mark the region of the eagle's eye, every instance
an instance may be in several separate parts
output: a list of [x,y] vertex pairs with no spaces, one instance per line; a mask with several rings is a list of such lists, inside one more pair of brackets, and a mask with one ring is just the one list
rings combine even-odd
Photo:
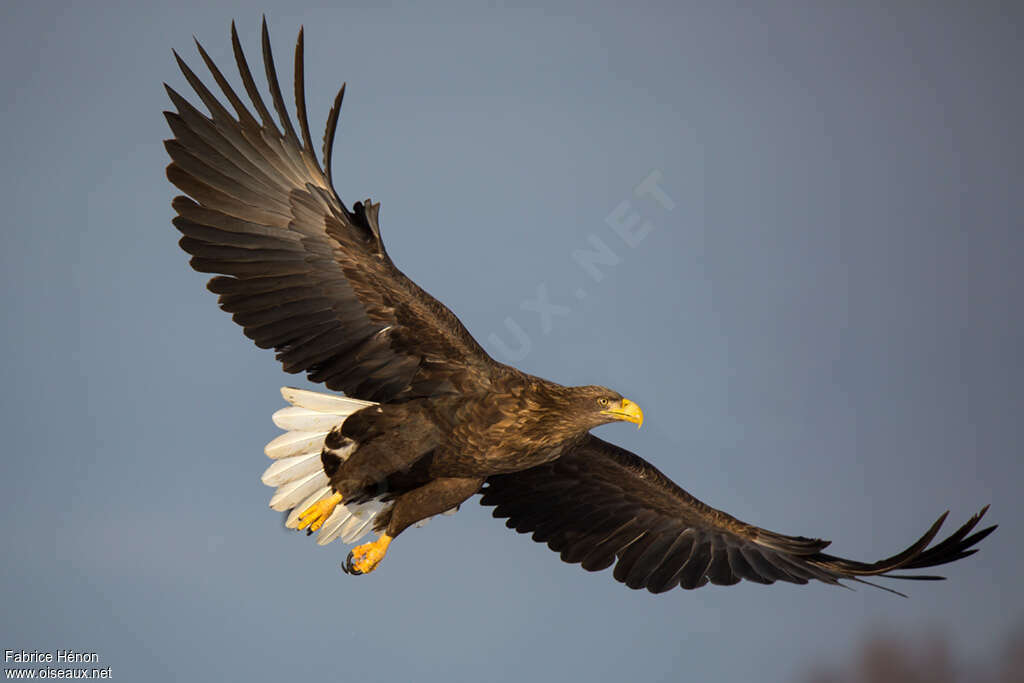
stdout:
[[601,398],[597,399],[600,406],[605,407],[609,405],[609,400],[606,398]]

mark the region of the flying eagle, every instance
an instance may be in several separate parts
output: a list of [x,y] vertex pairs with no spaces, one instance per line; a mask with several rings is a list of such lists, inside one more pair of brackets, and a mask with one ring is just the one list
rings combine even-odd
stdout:
[[259,348],[273,348],[287,373],[303,372],[339,395],[284,388],[283,397],[293,405],[274,414],[274,422],[286,432],[265,447],[272,463],[262,480],[277,489],[269,506],[289,513],[285,526],[318,533],[320,545],[338,538],[351,544],[371,530],[380,536],[351,550],[343,567],[350,574],[367,574],[378,566],[393,539],[410,526],[453,510],[476,493],[509,526],[560,553],[561,559],[592,572],[614,566],[614,579],[658,594],[677,586],[732,585],[744,579],[760,583],[865,581],[862,577],[936,579],[891,572],[929,568],[966,557],[995,527],[974,531],[986,507],[944,540],[932,546],[945,514],[913,545],[888,559],[868,564],[824,553],[828,541],[776,533],[745,523],[694,498],[641,457],[591,435],[591,429],[614,420],[642,424],[641,408],[613,390],[598,386],[568,387],[534,376],[493,360],[449,310],[399,271],[387,254],[378,223],[379,204],[366,200],[347,207],[334,190],[331,173],[332,147],[345,88],[341,87],[327,118],[321,163],[313,146],[305,108],[302,30],[298,35],[294,66],[294,92],[298,129],[293,125],[279,84],[264,19],[261,47],[271,106],[261,97],[232,23],[232,49],[251,110],[197,41],[198,50],[231,112],[175,52],[177,63],[208,115],[167,86],[175,112],[164,112],[174,137],[164,143],[172,160],[166,175],[185,195],[172,200],[181,244],[196,271],[217,274],[207,286]]

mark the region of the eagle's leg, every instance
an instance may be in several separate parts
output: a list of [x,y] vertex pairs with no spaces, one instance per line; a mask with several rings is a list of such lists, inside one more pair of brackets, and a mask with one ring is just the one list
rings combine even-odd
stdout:
[[373,571],[384,557],[393,538],[385,533],[380,535],[376,541],[358,546],[351,551],[342,567],[346,573],[357,575],[365,574]]
[[465,478],[443,477],[431,481],[398,497],[391,509],[386,528],[376,541],[358,546],[350,552],[343,568],[348,573],[356,575],[365,574],[373,571],[384,557],[391,542],[394,538],[412,524],[455,507],[468,498],[478,492],[484,482],[484,478]]
[[331,496],[315,503],[302,512],[299,517],[298,528],[303,529],[309,528],[310,532],[317,531],[331,515],[336,507],[342,500],[342,494],[335,493]]

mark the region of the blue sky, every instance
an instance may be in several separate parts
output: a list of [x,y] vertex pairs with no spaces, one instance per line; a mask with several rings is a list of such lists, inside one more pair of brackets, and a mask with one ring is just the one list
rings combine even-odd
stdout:
[[[89,4],[19,3],[4,5],[0,51],[4,88],[4,277],[3,518],[0,648],[95,651],[117,680],[528,679],[792,681],[816,663],[843,659],[865,634],[880,628],[944,632],[964,659],[983,659],[1024,616],[1019,591],[1024,380],[1020,271],[1022,197],[1019,11],[949,4],[917,10],[868,5],[824,8],[786,3],[670,4],[627,10],[589,4],[487,9],[459,4],[297,9],[283,2]],[[910,600],[867,589],[744,585],[652,596],[562,563],[546,548],[508,530],[476,504],[402,536],[374,575],[353,580],[338,569],[346,551],[285,531],[260,480],[281,385],[307,386],[243,337],[177,248],[165,167],[164,81],[187,93],[169,51],[175,47],[199,70],[191,35],[230,73],[229,22],[234,18],[253,60],[261,13],[267,12],[281,72],[288,73],[296,31],[305,24],[309,112],[318,129],[341,80],[349,86],[335,150],[335,183],[344,200],[380,200],[383,238],[398,266],[452,309],[495,357],[565,384],[606,384],[641,404],[644,430],[609,424],[599,434],[644,456],[698,497],[741,518],[778,531],[831,538],[835,553],[874,560],[903,548],[948,507],[957,523],[988,502],[1001,529],[938,584],[901,584]],[[597,244],[608,250],[599,280],[572,255]],[[630,220],[643,239],[626,241],[612,226]],[[636,190],[653,172],[664,197]]]

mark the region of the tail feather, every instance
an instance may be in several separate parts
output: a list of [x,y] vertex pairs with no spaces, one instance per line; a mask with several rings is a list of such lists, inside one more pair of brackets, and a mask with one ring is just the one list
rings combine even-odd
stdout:
[[261,481],[268,486],[278,486],[292,480],[306,476],[322,469],[319,452],[311,452],[276,460],[262,475]]
[[373,529],[374,519],[377,513],[384,509],[385,505],[378,503],[379,507],[375,510],[371,509],[370,514],[366,514],[362,516],[353,515],[352,524],[346,524],[341,536],[344,543],[352,543]]
[[322,526],[318,535],[317,542],[320,546],[332,541],[340,535],[343,525],[353,516],[350,511],[344,506],[339,505],[332,514]]
[[333,413],[325,413],[297,406],[293,406],[278,410],[272,416],[273,423],[280,428],[291,431],[318,431],[329,430],[336,426],[340,423],[339,416]]
[[270,501],[269,506],[273,509],[279,511],[285,511],[297,506],[307,497],[320,488],[329,486],[329,481],[326,475],[320,470],[304,477],[287,482],[278,487],[276,492]]
[[328,431],[316,432],[290,431],[277,437],[267,444],[264,450],[266,455],[271,459],[275,459],[310,453],[322,449]]
[[373,402],[341,396],[326,394],[284,386],[281,390],[282,395],[291,405],[331,414],[346,416],[364,407],[377,405]]
[[[263,483],[278,488],[270,501],[270,508],[281,511],[291,510],[284,524],[289,528],[297,528],[299,515],[311,505],[332,495],[329,479],[323,471],[321,456],[327,435],[353,413],[375,403],[287,387],[281,390],[282,396],[292,405],[274,413],[273,420],[277,426],[288,431],[269,442],[265,448],[266,455],[274,461],[262,476]],[[317,544],[324,545],[339,538],[346,543],[354,543],[373,528],[374,519],[391,505],[379,500],[371,500],[356,504],[340,504],[319,530]],[[341,459],[347,459],[355,449],[356,444],[350,443],[330,452]]]

